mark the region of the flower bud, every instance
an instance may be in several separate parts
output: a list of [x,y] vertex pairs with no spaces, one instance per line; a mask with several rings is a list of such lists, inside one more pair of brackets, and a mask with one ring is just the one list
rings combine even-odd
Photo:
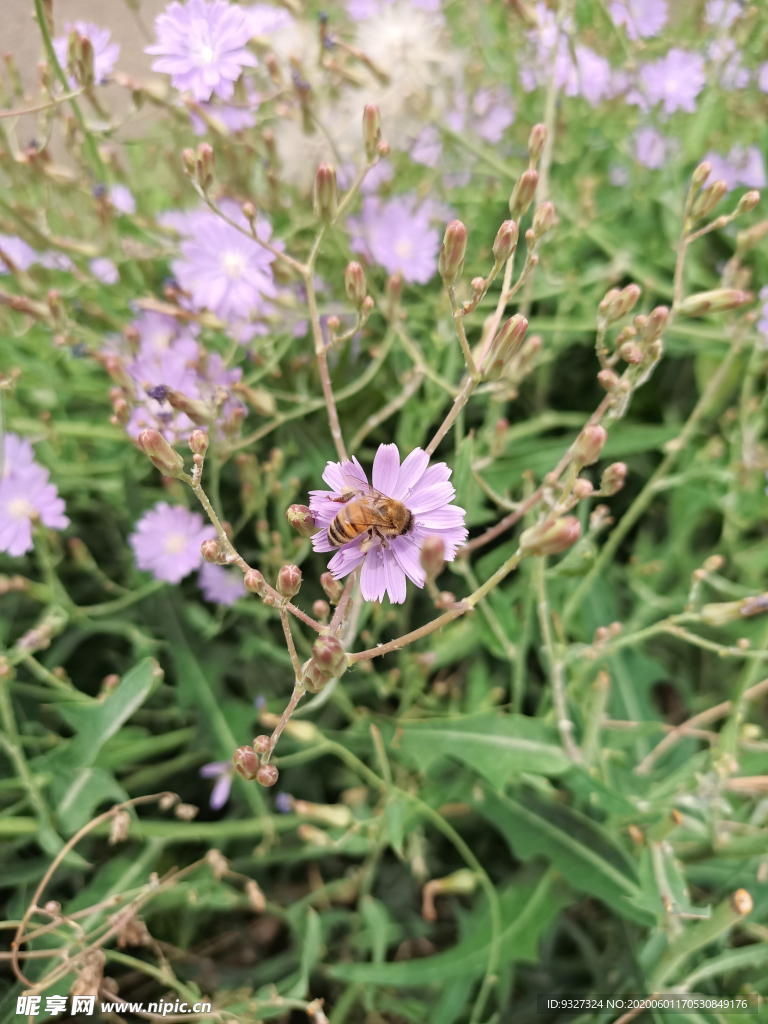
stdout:
[[619,462],[610,465],[605,469],[601,477],[600,487],[601,493],[605,496],[612,496],[624,487],[628,470],[626,464]]
[[93,44],[88,36],[81,36],[80,43],[80,57],[76,71],[76,76],[79,82],[83,87],[88,88],[92,87],[95,83],[94,54]]
[[377,144],[376,149],[377,154],[382,158],[387,157],[390,152],[390,146],[388,142],[383,140]]
[[519,545],[524,555],[546,556],[561,553],[573,545],[581,535],[581,524],[575,516],[566,516],[551,522],[545,522],[532,527],[522,533],[520,538]]
[[207,192],[213,184],[215,175],[215,156],[212,147],[207,143],[202,143],[198,146],[195,167],[196,181],[202,191]]
[[370,315],[374,307],[375,303],[373,297],[367,295],[363,301],[362,306],[362,312],[363,316],[367,319]]
[[74,72],[80,59],[82,38],[76,28],[72,28],[67,39],[67,48],[66,57],[67,67],[70,71]]
[[728,187],[726,182],[722,180],[717,180],[703,190],[695,197],[691,206],[690,216],[692,220],[697,220],[705,216],[712,211],[728,192]]
[[638,285],[633,283],[620,290],[612,289],[608,292],[600,303],[598,309],[598,322],[605,326],[618,320],[630,312],[640,297],[641,289]]
[[669,315],[669,309],[665,306],[659,306],[654,309],[645,320],[640,329],[642,341],[648,343],[658,340],[662,334],[666,327]]
[[266,764],[259,767],[256,776],[256,781],[262,786],[266,788],[272,787],[277,783],[279,776],[278,768],[271,764]]
[[347,669],[346,654],[340,641],[335,636],[320,636],[315,642],[312,649],[312,660],[320,672],[330,678],[343,674]]
[[607,439],[607,431],[600,424],[587,424],[575,441],[572,454],[573,463],[580,468],[586,466],[594,464],[598,459]]
[[241,208],[243,215],[250,224],[255,220],[257,213],[255,205],[250,200],[243,203]]
[[182,152],[182,161],[185,172],[190,175],[195,175],[196,159],[194,151],[190,148],[185,148]]
[[319,599],[313,602],[313,615],[321,622],[327,622],[330,615],[330,605],[324,599]]
[[304,666],[301,681],[302,685],[307,692],[314,694],[321,692],[330,681],[330,677],[321,672],[313,659],[309,659]]
[[594,491],[594,486],[588,479],[580,478],[575,481],[573,489],[573,493],[577,500],[583,500],[591,496]]
[[442,538],[438,536],[427,536],[421,546],[420,557],[421,565],[427,575],[428,579],[433,579],[442,573],[445,565],[445,544]]
[[615,389],[619,382],[619,377],[612,369],[603,369],[597,375],[598,382],[603,389],[609,392]]
[[191,398],[182,392],[169,387],[164,387],[165,398],[173,408],[185,413],[194,423],[205,425],[209,424],[214,418],[214,411],[208,403],[200,400]]
[[347,266],[345,272],[345,286],[348,298],[354,307],[358,310],[360,310],[367,294],[367,285],[364,271],[361,265],[355,261],[351,261]]
[[261,755],[266,754],[270,747],[271,743],[271,739],[269,735],[262,734],[254,738],[253,747],[257,754]]
[[704,161],[697,166],[692,175],[692,184],[694,188],[702,188],[711,172],[711,163]]
[[316,526],[314,516],[310,509],[304,505],[296,504],[292,504],[286,511],[286,517],[288,521],[297,531],[302,537],[307,538],[311,537],[318,532],[319,528]]
[[374,159],[377,154],[377,148],[381,140],[381,120],[379,108],[375,104],[371,103],[366,105],[363,112],[363,139],[366,156],[369,163]]
[[739,201],[736,212],[739,215],[750,212],[756,208],[760,200],[760,191],[753,190],[744,194]]
[[261,571],[254,569],[249,569],[244,576],[244,584],[247,590],[258,595],[263,597],[267,593],[265,581]]
[[299,592],[302,581],[302,573],[298,566],[289,564],[281,567],[277,577],[276,588],[282,597],[289,599],[295,596]]
[[201,543],[201,555],[205,561],[214,564],[224,564],[226,561],[226,556],[217,540],[213,539],[209,539]]
[[639,364],[643,360],[643,355],[642,351],[638,345],[632,342],[627,342],[620,347],[619,354],[621,359],[631,365]]
[[209,439],[207,433],[199,429],[195,429],[190,435],[188,443],[191,451],[195,454],[205,455],[209,444]]
[[338,192],[335,168],[331,165],[323,163],[319,166],[316,173],[314,199],[316,214],[323,223],[330,223],[336,216],[338,205]]
[[507,261],[515,251],[518,239],[518,228],[514,220],[506,220],[501,225],[498,230],[493,246],[493,254],[496,262],[500,264]]
[[535,211],[532,224],[534,233],[535,240],[537,241],[547,233],[556,222],[556,215],[554,205],[550,202],[545,202]]
[[764,220],[748,229],[741,231],[737,234],[737,245],[736,254],[740,258],[759,244],[768,232],[768,220]]
[[448,224],[441,247],[438,268],[441,277],[446,285],[452,285],[462,271],[467,245],[467,228],[460,220],[454,220]]
[[535,195],[538,182],[538,172],[531,167],[521,175],[514,188],[509,201],[509,206],[513,220],[518,221],[527,212]]
[[335,605],[341,597],[343,590],[343,584],[334,578],[330,572],[325,572],[320,577],[320,583],[331,604]]
[[543,124],[539,123],[534,125],[530,132],[528,144],[530,162],[532,166],[535,166],[543,152],[547,137],[547,127]]
[[403,281],[402,277],[398,272],[388,277],[385,288],[389,314],[390,318],[396,311],[399,308],[402,296]]
[[141,432],[137,439],[139,447],[149,458],[153,465],[161,471],[165,476],[177,477],[184,471],[184,463],[183,459],[162,436],[157,430],[149,429]]
[[257,777],[260,766],[258,757],[253,747],[245,746],[241,746],[235,752],[233,756],[233,762],[235,769],[241,777],[247,781],[254,781]]
[[692,317],[733,309],[752,300],[752,294],[735,289],[718,289],[700,293],[688,297],[681,303],[680,311]]
[[487,368],[484,372],[484,376],[490,380],[499,380],[505,367],[518,351],[523,341],[528,325],[527,319],[520,314],[515,314],[504,323],[494,338],[489,351]]

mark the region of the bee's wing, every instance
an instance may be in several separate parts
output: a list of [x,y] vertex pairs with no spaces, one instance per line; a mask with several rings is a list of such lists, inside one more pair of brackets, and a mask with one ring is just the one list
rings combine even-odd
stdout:
[[349,475],[342,475],[342,481],[345,494],[349,493],[349,497],[362,497],[375,500],[386,497],[366,482],[356,477]]

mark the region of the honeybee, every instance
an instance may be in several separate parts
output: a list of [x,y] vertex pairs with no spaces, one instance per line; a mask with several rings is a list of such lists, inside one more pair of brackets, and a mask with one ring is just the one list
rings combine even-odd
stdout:
[[406,535],[414,525],[412,512],[402,503],[353,478],[344,478],[341,498],[329,499],[344,504],[327,530],[328,541],[335,547],[339,547],[368,532],[371,540],[376,536],[383,539]]

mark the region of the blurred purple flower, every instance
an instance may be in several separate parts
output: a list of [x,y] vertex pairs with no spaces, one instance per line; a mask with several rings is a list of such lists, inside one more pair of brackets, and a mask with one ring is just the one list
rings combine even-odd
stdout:
[[745,88],[748,84],[750,79],[750,71],[741,64],[741,51],[737,50],[735,41],[727,37],[714,40],[709,46],[707,52],[710,60],[717,65],[720,65],[720,84],[722,88],[729,90]]
[[609,183],[615,187],[626,187],[629,182],[629,174],[625,167],[615,164],[609,168]]
[[0,550],[14,557],[22,555],[33,548],[32,536],[33,524],[37,520],[48,528],[58,530],[66,528],[70,522],[65,514],[65,503],[59,496],[56,486],[49,482],[49,471],[33,462],[26,462],[28,454],[26,443],[14,435],[9,435],[14,438],[10,446],[6,443],[6,453],[16,457],[16,464],[0,482]]
[[291,813],[293,801],[293,797],[289,794],[285,792],[281,792],[276,795],[274,807],[277,812],[281,814],[287,814]]
[[25,271],[39,260],[39,254],[22,239],[16,236],[0,234],[0,275],[6,274],[10,271],[3,257],[6,256],[17,269]]
[[415,162],[430,167],[435,167],[441,159],[443,148],[441,133],[434,125],[428,125],[421,130],[414,140],[410,149],[410,157]]
[[477,134],[486,141],[492,144],[497,144],[501,139],[505,130],[515,121],[515,106],[509,91],[505,86],[500,86],[493,89],[483,88],[476,91],[472,99],[472,115],[470,119],[471,126]]
[[382,159],[368,172],[363,180],[360,188],[362,195],[369,195],[379,191],[382,185],[392,181],[394,174],[394,169],[388,160]]
[[613,76],[609,61],[587,47],[577,43],[573,50],[574,60],[568,34],[571,28],[571,19],[566,18],[559,33],[555,14],[540,0],[536,5],[537,27],[527,32],[528,52],[519,73],[521,84],[525,91],[531,91],[538,87],[546,87],[549,83],[553,57],[555,57],[555,77],[557,85],[568,96],[582,95],[593,107],[612,94]]
[[126,186],[118,183],[109,187],[109,195],[110,201],[115,211],[120,214],[131,215],[136,212],[136,201],[134,196],[130,189]]
[[227,606],[234,605],[238,599],[246,595],[247,591],[244,585],[242,573],[236,569],[229,568],[206,562],[202,566],[198,575],[198,584],[206,601]]
[[292,28],[295,23],[294,19],[287,10],[268,4],[257,4],[244,8],[248,24],[249,31],[252,37],[263,37],[285,28]]
[[763,347],[768,346],[768,286],[764,286],[759,293],[759,298],[761,302],[761,317],[757,324],[758,330],[763,334],[764,340]]
[[328,541],[327,530],[340,508],[338,499],[352,480],[359,481],[362,490],[368,487],[368,478],[356,458],[341,464],[328,462],[323,478],[332,491],[318,490],[310,492],[310,506],[321,529],[312,539],[314,550],[318,552],[336,551],[328,564],[334,578],[341,579],[362,564],[361,589],[364,600],[381,601],[387,592],[391,603],[403,603],[406,595],[406,577],[421,589],[425,583],[425,574],[420,562],[420,549],[427,536],[439,536],[445,544],[445,560],[453,561],[458,547],[467,536],[464,510],[452,504],[456,489],[448,482],[452,471],[443,462],[429,467],[429,456],[420,448],[414,449],[401,464],[397,444],[379,445],[372,468],[372,486],[379,492],[404,503],[414,517],[409,533],[392,538],[384,538],[371,531],[337,549]]
[[[388,7],[397,2],[397,0],[347,0],[346,6],[349,16],[356,21],[366,21],[377,17]],[[435,13],[440,11],[440,0],[402,0],[401,6],[407,9],[409,7]]]
[[40,265],[49,270],[69,272],[75,268],[71,258],[64,253],[56,251],[50,251],[40,254],[39,259]]
[[252,35],[251,21],[245,9],[236,4],[230,4],[223,0],[190,0],[183,5],[175,0],[156,19],[155,26],[158,42],[145,48],[145,52],[159,57],[151,64],[154,71],[169,74],[173,86],[181,91],[190,91],[196,101],[207,101],[214,94],[223,99],[232,98],[234,86],[244,67],[256,67],[258,62],[255,57],[246,47]]
[[385,202],[370,195],[363,199],[362,217],[348,218],[353,251],[364,254],[369,262],[379,264],[390,274],[400,272],[406,281],[426,284],[436,272],[440,245],[440,234],[431,224],[431,209],[425,204],[419,205],[417,196],[411,194],[391,198]]
[[[213,213],[200,213],[193,221],[194,235],[185,239],[180,246],[181,259],[172,262],[172,270],[183,289],[189,292],[195,308],[207,308],[221,318],[231,320],[248,320],[252,314],[263,310],[265,298],[273,298],[276,294],[271,264],[275,258],[267,250],[258,245]],[[271,224],[260,216],[255,227],[259,237],[268,241],[272,232]],[[246,229],[249,225],[234,202],[225,212]]]
[[116,284],[120,279],[118,268],[112,260],[105,257],[90,260],[89,267],[94,277],[103,284],[110,285]]
[[708,0],[705,10],[705,21],[711,27],[724,29],[730,27],[733,23],[742,13],[742,5],[734,0]]
[[640,75],[647,99],[652,106],[661,101],[668,115],[680,109],[692,114],[696,109],[696,98],[703,88],[705,83],[704,59],[701,54],[673,47],[665,56],[654,62],[644,65],[641,69]]
[[141,570],[151,572],[156,579],[175,584],[199,567],[203,561],[200,548],[203,541],[216,538],[216,531],[212,525],[204,525],[201,514],[191,512],[183,506],[171,506],[164,502],[158,502],[153,509],[145,513],[136,524],[136,530],[129,538],[137,566]]
[[[79,35],[87,37],[92,44],[94,57],[94,76],[96,84],[103,84],[113,69],[120,53],[120,43],[110,43],[111,33],[108,29],[103,29],[93,23],[81,21],[64,24],[64,35],[53,40],[53,44],[57,59],[62,68],[66,69],[69,34],[74,28]],[[77,88],[78,84],[74,78],[70,76],[69,83],[72,88]]]
[[27,439],[10,432],[4,435],[4,455],[2,473],[3,478],[22,475],[28,470],[34,466],[34,451],[31,444]]
[[629,39],[647,38],[658,35],[667,22],[668,13],[666,0],[612,0],[609,7],[611,18],[618,27],[623,25]]
[[663,166],[666,154],[666,139],[651,126],[639,128],[635,133],[635,156],[639,163],[650,169],[657,169]]
[[233,766],[231,761],[218,761],[205,764],[199,770],[200,777],[206,779],[216,779],[209,801],[210,809],[219,810],[227,803],[230,795],[233,776]]
[[768,93],[768,62],[764,62],[759,66],[757,74],[757,83],[760,90],[765,93]]
[[703,159],[711,164],[712,170],[709,181],[722,180],[726,182],[729,191],[741,186],[753,189],[758,189],[766,187],[766,172],[764,160],[761,150],[756,146],[746,147],[737,145],[732,148],[727,157],[713,151],[706,154]]
[[254,699],[253,703],[256,710],[260,711],[266,708],[267,704],[267,699],[265,695],[260,693]]
[[[225,104],[220,105],[208,102],[201,102],[198,106],[201,111],[212,118],[222,123],[229,133],[235,134],[246,129],[254,127],[256,123],[256,112],[260,102],[259,95],[253,91],[248,92],[248,103],[239,105]],[[190,121],[195,135],[204,135],[208,130],[208,126],[205,121],[195,110],[190,109]]]

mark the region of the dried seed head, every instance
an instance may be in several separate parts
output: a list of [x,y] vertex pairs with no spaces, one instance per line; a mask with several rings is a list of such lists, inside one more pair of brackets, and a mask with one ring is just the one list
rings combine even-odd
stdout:
[[605,469],[601,477],[600,489],[603,495],[608,496],[612,496],[624,487],[628,470],[626,464],[618,462],[610,465]]
[[506,220],[501,225],[498,230],[493,246],[493,254],[496,262],[501,263],[506,262],[512,255],[516,248],[518,240],[518,227],[514,220]]
[[546,556],[561,553],[573,545],[581,535],[581,524],[575,516],[565,516],[552,522],[539,524],[524,531],[520,538],[519,545],[524,555]]
[[587,424],[575,442],[572,455],[574,465],[580,468],[594,464],[598,459],[608,436],[605,428],[597,424]]
[[446,285],[452,285],[462,271],[467,245],[467,228],[460,220],[454,220],[448,224],[441,247],[438,267],[440,275]]
[[125,810],[121,810],[113,817],[110,828],[109,844],[114,845],[127,839],[129,833],[131,822],[130,814]]
[[139,447],[148,457],[154,466],[166,476],[177,477],[184,471],[184,460],[170,445],[157,430],[150,429],[140,432],[137,441]]
[[229,870],[229,862],[219,850],[213,849],[209,849],[205,855],[205,859],[209,866],[214,877],[218,880],[224,879]]
[[296,504],[292,504],[286,511],[286,519],[296,530],[302,537],[309,538],[318,532],[319,528],[316,526],[314,516],[310,509],[304,505]]
[[276,588],[282,597],[289,599],[298,594],[301,587],[302,579],[302,574],[300,568],[295,565],[289,564],[281,567],[278,573],[277,579]]
[[338,207],[338,191],[335,168],[329,164],[321,164],[317,170],[315,180],[315,211],[320,220],[324,223],[330,223],[335,218]]
[[262,786],[266,788],[274,786],[278,780],[279,776],[278,768],[271,764],[267,764],[261,766],[258,770],[256,777],[256,781]]
[[257,913],[262,913],[266,908],[266,898],[258,883],[251,879],[249,879],[244,886],[244,890],[252,908]]

